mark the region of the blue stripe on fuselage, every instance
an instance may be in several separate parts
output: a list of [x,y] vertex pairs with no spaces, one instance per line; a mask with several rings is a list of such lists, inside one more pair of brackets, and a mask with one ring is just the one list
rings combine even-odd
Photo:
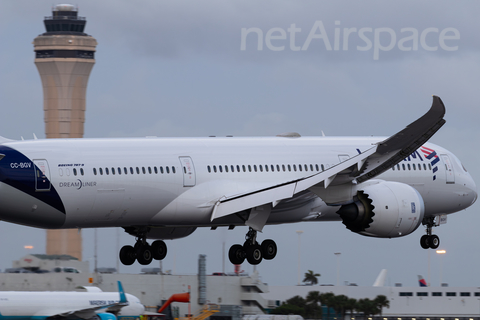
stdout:
[[38,168],[30,159],[20,152],[12,148],[6,146],[0,145],[0,154],[5,154],[4,158],[0,160],[0,181],[25,193],[49,205],[65,214],[65,208],[61,199],[54,187],[51,185],[49,190],[36,191],[36,177],[35,173]]

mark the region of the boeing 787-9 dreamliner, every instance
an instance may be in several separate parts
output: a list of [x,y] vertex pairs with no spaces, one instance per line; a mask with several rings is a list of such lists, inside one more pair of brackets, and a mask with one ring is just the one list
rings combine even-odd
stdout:
[[[258,264],[264,259],[273,259],[278,251],[275,241],[270,239],[259,242],[256,235],[265,225],[312,221],[341,221],[351,231],[365,236],[388,238],[406,236],[423,224],[427,230],[420,240],[422,248],[438,248],[440,238],[432,233],[432,227],[442,224],[446,215],[460,211],[472,205],[477,197],[476,187],[472,178],[454,154],[439,146],[426,142],[444,123],[445,107],[440,98],[434,95],[431,110],[392,137],[302,137],[294,132],[273,137],[249,138],[224,137],[194,138],[62,139],[15,141],[2,138],[0,142],[0,220],[41,228],[83,228],[120,227],[136,238],[135,246],[125,245],[119,253],[122,264],[130,265],[137,261],[145,266],[154,259],[161,260],[167,255],[167,248],[163,240],[187,237],[198,227],[212,228],[245,226],[249,229],[244,243],[232,245],[229,251],[229,259],[234,264],[240,264],[246,259],[251,264]],[[156,239],[151,245],[146,239]]]

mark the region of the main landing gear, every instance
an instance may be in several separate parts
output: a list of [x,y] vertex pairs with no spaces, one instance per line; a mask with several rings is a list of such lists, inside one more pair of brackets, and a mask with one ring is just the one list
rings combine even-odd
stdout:
[[162,260],[166,257],[167,251],[167,247],[164,241],[160,240],[155,241],[150,245],[146,240],[146,232],[138,234],[136,243],[133,247],[128,245],[121,248],[119,255],[120,261],[125,265],[132,265],[136,260],[142,265],[147,265],[151,263],[153,259],[158,260]]
[[251,227],[246,235],[246,240],[243,245],[237,244],[233,245],[229,250],[229,259],[232,264],[242,264],[246,258],[248,262],[253,265],[258,265],[263,259],[270,260],[276,256],[277,252],[277,248],[276,244],[273,240],[269,239],[263,241],[261,245],[256,241],[257,233],[258,232],[253,229]]
[[432,228],[435,224],[433,216],[432,218],[428,218],[426,223],[427,227],[426,232],[427,234],[422,236],[420,240],[420,244],[423,249],[427,249],[431,248],[432,249],[436,249],[439,247],[440,241],[438,236],[433,234],[432,233]]

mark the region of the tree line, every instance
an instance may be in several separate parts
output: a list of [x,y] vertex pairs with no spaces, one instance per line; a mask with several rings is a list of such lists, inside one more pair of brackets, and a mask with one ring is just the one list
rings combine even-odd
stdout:
[[[385,295],[379,295],[374,299],[365,298],[357,300],[343,295],[336,295],[330,292],[326,293],[321,293],[318,291],[310,291],[307,296],[306,299],[297,295],[285,301],[278,307],[272,310],[269,314],[279,314],[286,315],[291,314],[300,315],[304,318],[316,319],[320,318],[325,319],[329,319],[332,317],[338,317],[343,320],[348,312],[352,318],[354,312],[362,314],[366,318],[377,314],[381,316],[384,307],[389,308],[389,301]],[[322,306],[326,307],[326,314],[322,314]]]

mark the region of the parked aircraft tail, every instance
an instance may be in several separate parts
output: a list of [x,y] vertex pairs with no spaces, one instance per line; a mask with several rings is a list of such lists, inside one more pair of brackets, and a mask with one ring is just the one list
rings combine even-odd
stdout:
[[422,277],[424,276],[418,275],[419,286],[422,287],[426,287],[428,286],[425,279]]

